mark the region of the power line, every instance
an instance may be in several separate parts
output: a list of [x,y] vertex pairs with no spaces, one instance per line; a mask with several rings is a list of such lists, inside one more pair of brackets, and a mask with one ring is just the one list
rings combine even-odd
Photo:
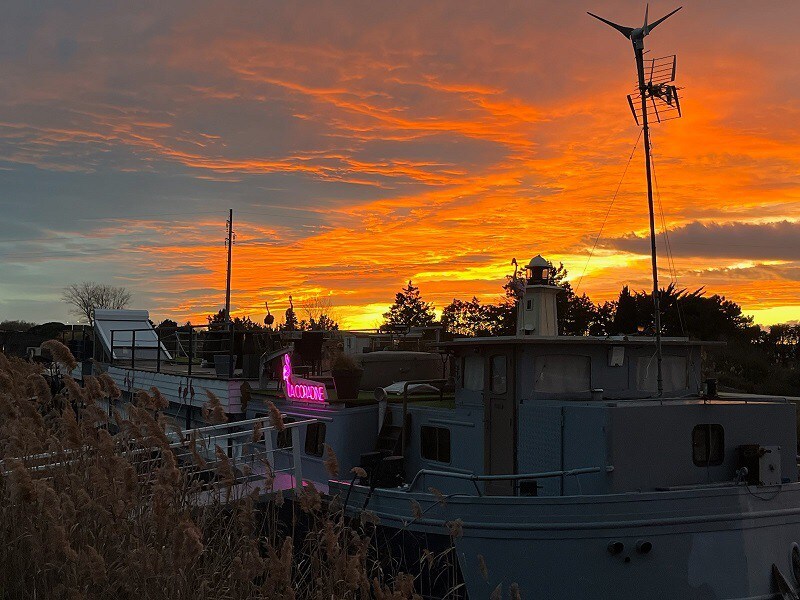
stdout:
[[577,294],[589,263],[592,258],[607,221],[623,182],[628,169],[643,133],[643,129],[640,129],[639,134],[635,142],[628,160],[616,189],[614,193],[600,229],[595,239],[592,249],[586,262],[582,273],[575,288],[575,293]]
[[652,151],[652,138],[651,141],[651,155],[650,157],[657,198],[662,225],[662,229],[668,260],[668,266],[671,270],[671,278],[674,285],[676,294],[675,299],[675,303],[682,335],[686,336],[687,334],[684,317],[682,312],[679,294],[677,290],[678,282],[678,273],[675,264],[667,226],[660,194],[660,190],[656,173],[654,154]]

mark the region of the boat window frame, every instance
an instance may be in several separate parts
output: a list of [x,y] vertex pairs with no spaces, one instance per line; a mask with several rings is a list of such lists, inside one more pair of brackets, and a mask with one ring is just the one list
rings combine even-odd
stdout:
[[[535,397],[544,398],[583,397],[589,397],[594,386],[593,382],[595,373],[594,362],[593,356],[589,354],[565,352],[538,352],[529,359],[533,375],[533,379],[531,383],[530,390]],[[548,359],[561,359],[563,358],[573,359],[576,363],[578,359],[587,367],[586,374],[586,386],[579,389],[569,390],[564,389],[556,390],[546,390],[539,387],[539,380],[545,372],[544,367],[539,368],[539,363]]]
[[309,423],[306,427],[304,446],[305,455],[320,457],[324,456],[326,433],[326,423],[320,422]]
[[[702,423],[694,425],[691,435],[692,449],[692,459],[694,464],[699,467],[719,466],[724,463],[725,449],[725,435],[724,428],[721,424],[715,423]],[[697,434],[704,434],[702,446],[698,445]],[[698,449],[702,449],[705,454],[705,459],[698,457]],[[718,434],[718,437],[715,444],[711,437]]]
[[[436,425],[424,424],[420,428],[420,457],[424,460],[450,465],[452,461],[452,436],[450,428]],[[430,430],[434,430],[434,440],[433,447],[435,451],[432,455],[426,453],[426,439]],[[443,432],[446,432],[446,456],[447,460],[443,460],[442,449],[444,446]]]
[[[507,354],[499,353],[490,355],[489,360],[489,387],[491,393],[500,395],[508,393],[508,359]],[[502,359],[503,365],[503,371],[502,380],[503,384],[501,389],[495,386],[496,367],[495,362],[496,359]]]
[[[461,365],[461,385],[462,389],[472,392],[483,392],[485,389],[486,367],[485,362],[485,354],[467,354],[462,356]],[[470,373],[474,367],[477,373],[478,365],[480,370],[479,387],[475,388],[467,386],[468,370]],[[475,365],[468,365],[468,363],[474,360]],[[478,378],[476,378],[476,383],[478,382]]]

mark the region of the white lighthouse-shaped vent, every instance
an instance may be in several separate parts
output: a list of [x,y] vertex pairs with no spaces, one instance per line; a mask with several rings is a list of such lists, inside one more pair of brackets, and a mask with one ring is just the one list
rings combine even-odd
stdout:
[[518,304],[517,321],[517,335],[558,336],[556,297],[562,288],[551,284],[552,265],[540,255],[536,255],[525,267],[526,276],[523,295]]

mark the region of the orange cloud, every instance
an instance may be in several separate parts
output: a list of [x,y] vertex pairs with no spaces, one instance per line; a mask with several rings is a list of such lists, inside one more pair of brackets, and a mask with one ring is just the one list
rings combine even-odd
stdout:
[[[266,300],[276,313],[286,308],[288,297],[329,296],[347,326],[372,326],[397,289],[409,278],[440,308],[456,297],[497,298],[512,257],[525,260],[538,252],[566,264],[574,283],[596,300],[612,299],[623,284],[648,288],[648,258],[640,250],[599,243],[589,261],[596,236],[607,242],[648,234],[641,144],[625,167],[638,133],[624,101],[634,75],[629,46],[588,20],[576,7],[434,3],[420,8],[368,5],[357,11],[326,1],[312,6],[269,3],[266,10],[225,11],[207,4],[162,20],[127,9],[136,34],[101,16],[91,36],[77,17],[55,9],[38,28],[28,61],[0,67],[9,83],[0,130],[0,167],[78,174],[98,180],[132,174],[146,208],[113,204],[113,198],[87,198],[115,219],[66,225],[56,232],[76,238],[93,261],[113,264],[157,315],[196,320],[220,308],[226,276],[222,225],[228,205],[234,206],[238,242],[234,254],[233,293],[235,313],[259,316]],[[708,37],[720,8],[700,5],[651,38],[654,53],[677,50],[684,117],[653,129],[659,228],[679,232],[692,225],[796,221],[800,212],[800,91],[791,67],[776,59],[793,50],[777,31],[800,15],[790,6],[780,23],[764,21],[742,2],[724,32]],[[674,258],[662,253],[662,281],[727,295],[767,320],[799,311],[796,257],[770,265],[752,248],[748,256],[720,256],[675,234]],[[79,54],[55,65],[44,41],[74,35]],[[65,260],[51,243],[15,254],[23,262]],[[761,31],[770,42],[743,49],[742,40]],[[82,52],[83,39],[91,40],[100,51]]]

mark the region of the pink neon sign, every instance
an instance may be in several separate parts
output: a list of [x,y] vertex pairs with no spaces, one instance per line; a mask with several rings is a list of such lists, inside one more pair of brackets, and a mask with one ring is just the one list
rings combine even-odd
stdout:
[[291,360],[288,353],[284,355],[282,372],[286,395],[288,398],[320,402],[325,402],[327,399],[326,387],[321,383],[303,379],[299,379],[293,378]]

